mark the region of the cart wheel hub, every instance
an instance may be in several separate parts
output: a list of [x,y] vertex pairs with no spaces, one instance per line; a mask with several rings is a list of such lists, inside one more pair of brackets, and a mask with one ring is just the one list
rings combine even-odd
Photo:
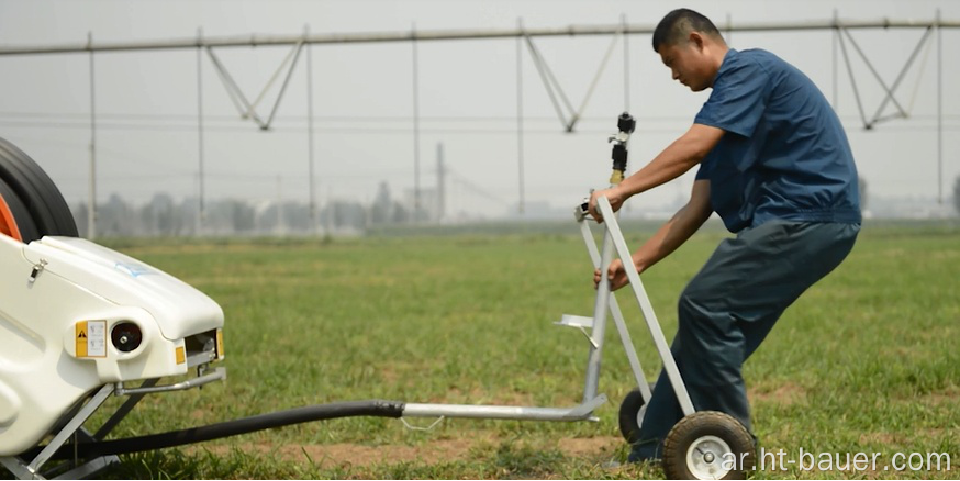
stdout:
[[717,436],[705,436],[693,441],[686,454],[686,463],[694,477],[698,479],[721,479],[734,467],[733,463],[725,462],[729,456],[734,453],[726,442]]

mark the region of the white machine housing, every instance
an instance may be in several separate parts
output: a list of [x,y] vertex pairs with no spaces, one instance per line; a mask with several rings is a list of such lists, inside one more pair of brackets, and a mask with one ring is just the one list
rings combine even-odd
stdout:
[[[224,316],[220,306],[197,289],[147,264],[81,238],[48,236],[27,245],[0,234],[0,333],[0,457],[15,456],[36,445],[57,426],[60,420],[105,385],[116,384],[122,394],[122,382],[186,375],[191,367],[204,366],[223,357],[222,331]],[[112,329],[125,323],[135,323],[142,333],[142,343],[130,352],[120,351],[111,340]]]

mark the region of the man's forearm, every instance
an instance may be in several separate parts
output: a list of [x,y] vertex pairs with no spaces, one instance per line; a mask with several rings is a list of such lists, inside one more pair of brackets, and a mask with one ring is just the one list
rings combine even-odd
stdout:
[[690,204],[688,204],[679,211],[639,248],[633,256],[636,265],[641,272],[654,265],[674,251],[694,234],[704,223],[709,217],[709,212],[705,215]]
[[716,143],[720,135],[712,132],[706,133],[695,128],[679,138],[658,155],[653,161],[622,182],[618,187],[627,197],[643,192],[663,184],[680,176],[699,163]]

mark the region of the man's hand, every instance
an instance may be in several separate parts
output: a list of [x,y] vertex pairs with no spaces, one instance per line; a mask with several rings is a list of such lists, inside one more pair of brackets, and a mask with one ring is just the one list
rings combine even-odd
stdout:
[[602,196],[606,197],[609,201],[614,212],[616,212],[622,207],[623,203],[629,196],[616,187],[612,187],[604,190],[594,191],[591,195],[589,206],[589,212],[598,223],[602,223],[603,219],[602,215],[599,211],[597,204],[597,200]]
[[[611,291],[615,291],[623,287],[629,283],[625,269],[622,261],[618,258],[612,262],[608,269],[608,278],[610,281]],[[602,278],[600,269],[596,269],[594,273],[594,278],[595,290],[599,287]]]

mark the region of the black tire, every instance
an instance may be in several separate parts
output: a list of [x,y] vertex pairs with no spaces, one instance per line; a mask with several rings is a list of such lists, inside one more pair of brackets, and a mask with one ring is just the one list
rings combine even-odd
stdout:
[[78,233],[76,223],[63,196],[51,179],[36,162],[21,150],[3,138],[0,138],[0,181],[5,182],[27,209],[36,227],[38,237],[53,235],[77,237]]
[[639,429],[641,421],[641,411],[645,404],[643,397],[638,389],[634,389],[627,394],[621,404],[618,415],[618,422],[621,433],[628,444],[633,445],[639,441]]
[[7,235],[16,239],[26,244],[39,238],[37,230],[31,215],[24,204],[8,185],[0,179],[0,235]]
[[[662,457],[663,468],[667,479],[745,479],[747,471],[755,469],[756,459],[756,449],[753,438],[742,424],[728,414],[712,411],[702,411],[686,416],[672,428],[664,442]],[[731,466],[733,458],[737,463]]]

